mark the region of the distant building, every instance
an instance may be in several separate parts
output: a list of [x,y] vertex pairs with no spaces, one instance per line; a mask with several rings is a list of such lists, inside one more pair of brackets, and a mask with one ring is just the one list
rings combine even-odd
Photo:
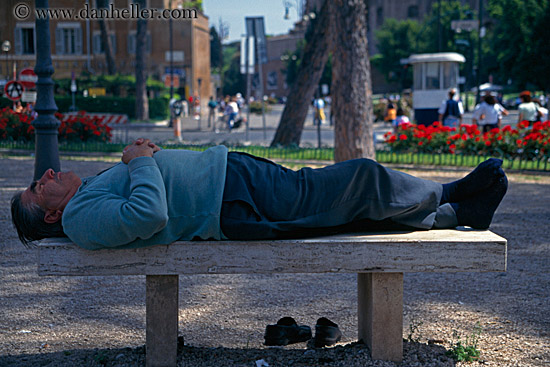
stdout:
[[[210,47],[208,17],[199,11],[184,14],[177,6],[183,1],[157,0],[147,0],[147,9],[157,9],[159,16],[162,10],[169,9],[169,3],[181,19],[173,19],[173,64],[181,86],[187,95],[199,92],[199,78],[201,81],[200,94],[203,100],[207,100],[211,93],[210,68]],[[77,76],[83,73],[105,74],[107,70],[98,21],[94,19],[82,19],[76,16],[71,19],[50,19],[50,30],[52,61],[55,72],[53,78],[70,78],[73,71]],[[2,53],[0,59],[3,71],[7,68],[11,70],[14,64],[19,72],[22,68],[35,67],[36,49],[36,39],[34,9],[34,1],[25,2],[32,8],[31,15],[26,19],[21,21],[16,19],[12,10],[22,0],[1,0],[0,5],[0,43],[8,39],[13,46],[8,54]],[[135,74],[136,33],[137,25],[136,19],[109,19],[107,22],[117,70],[120,74]],[[162,81],[170,67],[169,23],[167,19],[148,19],[146,51],[149,55],[147,66],[149,76]],[[49,8],[86,9],[93,9],[96,5],[96,0],[49,0]],[[131,0],[110,0],[110,5],[119,10],[130,9]]]

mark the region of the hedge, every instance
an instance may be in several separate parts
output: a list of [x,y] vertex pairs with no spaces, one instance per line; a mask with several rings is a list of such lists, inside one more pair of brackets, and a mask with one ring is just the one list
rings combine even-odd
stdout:
[[[78,110],[83,110],[89,112],[99,112],[127,114],[131,119],[135,119],[135,97],[86,97],[78,96],[74,99]],[[150,118],[157,119],[167,119],[169,116],[169,103],[168,99],[162,98],[149,99],[149,112]],[[54,97],[59,113],[67,113],[72,105],[72,96],[56,96]],[[12,108],[13,102],[5,98],[0,98],[0,108],[8,107]]]
[[[114,113],[127,114],[132,119],[136,117],[135,112],[135,97],[87,97],[78,96],[74,101],[78,110],[83,110],[89,112],[97,112]],[[169,118],[169,100],[162,98],[149,99],[149,112],[150,118]],[[60,113],[68,112],[72,104],[72,96],[56,96],[55,101]]]

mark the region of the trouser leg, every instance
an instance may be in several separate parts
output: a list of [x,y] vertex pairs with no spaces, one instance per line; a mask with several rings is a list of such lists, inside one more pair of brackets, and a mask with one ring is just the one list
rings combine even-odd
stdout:
[[[442,185],[432,181],[420,179],[404,173],[388,169],[371,160],[365,159],[352,160],[319,169],[304,168],[298,171],[290,170],[266,160],[244,154],[230,153],[228,160],[228,167],[221,222],[223,232],[230,238],[275,238],[285,234],[301,234],[306,235],[320,228],[332,228],[363,220],[378,221],[390,220],[395,223],[421,229],[429,229],[439,222],[443,223],[448,221],[438,219]],[[446,214],[453,216],[452,210]]]

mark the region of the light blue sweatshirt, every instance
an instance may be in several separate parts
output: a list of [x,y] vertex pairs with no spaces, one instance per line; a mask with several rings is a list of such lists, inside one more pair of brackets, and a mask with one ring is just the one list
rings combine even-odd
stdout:
[[133,159],[128,165],[120,163],[97,176],[86,178],[63,212],[62,223],[64,231],[71,240],[81,247],[92,250],[104,248],[133,248],[170,243],[177,240],[206,239],[224,239],[220,226],[220,215],[226,174],[227,158],[227,147],[217,146],[202,152],[179,150],[163,150],[155,153],[153,158],[141,157]]

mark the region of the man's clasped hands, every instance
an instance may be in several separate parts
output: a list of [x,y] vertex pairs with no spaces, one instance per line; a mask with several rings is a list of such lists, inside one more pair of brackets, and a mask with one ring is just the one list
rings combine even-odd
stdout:
[[140,138],[133,143],[126,146],[123,151],[122,160],[126,165],[135,158],[140,157],[152,157],[154,153],[156,153],[162,149],[148,139]]

